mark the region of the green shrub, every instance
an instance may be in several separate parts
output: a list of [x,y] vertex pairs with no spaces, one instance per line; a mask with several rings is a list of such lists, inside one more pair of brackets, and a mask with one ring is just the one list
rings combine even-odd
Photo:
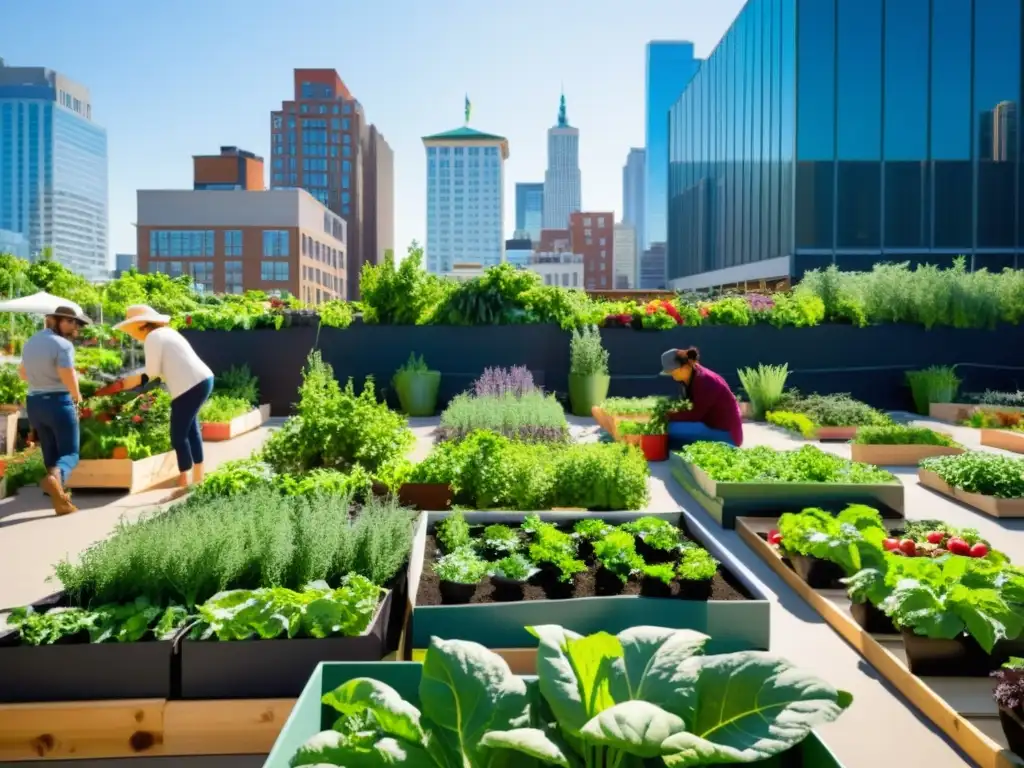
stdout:
[[247,365],[233,367],[215,377],[214,390],[214,395],[221,395],[244,400],[252,406],[257,406],[259,402],[259,394],[258,379],[253,375]]
[[252,404],[248,399],[215,394],[209,398],[200,411],[199,418],[201,422],[212,423],[224,423],[229,422],[235,418],[249,413],[252,409]]
[[28,388],[27,383],[21,379],[18,371],[19,365],[12,363],[2,363],[0,367],[0,404],[7,405],[24,405],[27,396]]
[[570,342],[570,374],[582,376],[599,375],[608,375],[609,353],[603,346],[600,334],[596,326],[587,326],[580,330],[573,330]]
[[858,444],[871,445],[928,445],[954,447],[958,445],[950,435],[933,430],[929,428],[894,424],[894,425],[875,427],[863,427],[859,428],[853,442]]
[[955,367],[941,366],[933,366],[920,371],[907,371],[906,375],[912,394],[917,412],[923,414],[928,414],[930,403],[947,403],[954,402],[961,380],[956,376]]
[[540,392],[529,392],[517,397],[512,393],[495,396],[476,396],[461,394],[454,397],[442,414],[436,436],[440,441],[463,439],[474,430],[489,430],[516,440],[544,442],[566,442],[570,436],[563,408],[553,395],[546,395]]
[[841,426],[884,426],[892,423],[891,418],[874,408],[845,394],[822,395],[816,394],[805,396],[788,392],[778,404],[777,410],[803,414],[818,426],[834,427]]
[[759,420],[763,419],[768,411],[772,411],[783,399],[786,381],[788,377],[788,364],[778,366],[759,364],[756,370],[752,368],[739,369],[737,372],[744,390],[751,404],[753,417]]
[[806,415],[784,411],[769,411],[766,415],[767,422],[783,429],[797,433],[806,439],[815,439],[817,431],[817,426]]

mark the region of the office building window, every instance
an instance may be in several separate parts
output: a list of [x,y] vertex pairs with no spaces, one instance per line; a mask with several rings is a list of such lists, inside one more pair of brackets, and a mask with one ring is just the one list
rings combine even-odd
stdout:
[[214,242],[214,230],[150,230],[150,257],[172,256],[177,257],[211,257],[215,255]]
[[263,230],[263,257],[277,257],[289,255],[289,232],[286,230]]
[[289,279],[289,262],[285,261],[263,261],[261,264],[261,280],[265,282],[287,282]]
[[214,289],[214,279],[213,275],[214,267],[214,262],[205,261],[191,261],[185,263],[186,272],[192,279],[197,290],[203,293],[213,293]]
[[224,261],[224,274],[225,292],[231,294],[239,294],[243,293],[243,261]]
[[242,243],[242,230],[228,230],[224,232],[225,243],[224,241],[224,256],[243,256]]

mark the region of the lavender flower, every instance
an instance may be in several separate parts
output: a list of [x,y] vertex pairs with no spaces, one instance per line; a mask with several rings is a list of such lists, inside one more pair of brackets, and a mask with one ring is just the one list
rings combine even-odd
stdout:
[[486,367],[480,378],[473,383],[474,394],[478,397],[495,396],[510,394],[519,397],[537,390],[532,373],[524,366],[514,366],[508,369],[495,367]]
[[774,308],[775,304],[774,300],[769,296],[761,294],[754,293],[746,295],[747,300],[751,310],[754,312],[765,312]]

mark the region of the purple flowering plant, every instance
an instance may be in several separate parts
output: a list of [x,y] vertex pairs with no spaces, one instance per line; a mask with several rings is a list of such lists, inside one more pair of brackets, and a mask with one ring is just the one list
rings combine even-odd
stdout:
[[512,366],[511,368],[489,367],[484,370],[482,375],[474,382],[473,387],[474,394],[478,397],[497,396],[509,394],[519,397],[537,390],[531,371],[524,366]]

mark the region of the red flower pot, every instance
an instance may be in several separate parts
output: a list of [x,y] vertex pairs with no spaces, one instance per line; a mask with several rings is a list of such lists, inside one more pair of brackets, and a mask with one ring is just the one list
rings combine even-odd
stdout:
[[666,461],[668,458],[668,434],[661,435],[644,435],[640,436],[640,446],[645,458],[649,461]]

